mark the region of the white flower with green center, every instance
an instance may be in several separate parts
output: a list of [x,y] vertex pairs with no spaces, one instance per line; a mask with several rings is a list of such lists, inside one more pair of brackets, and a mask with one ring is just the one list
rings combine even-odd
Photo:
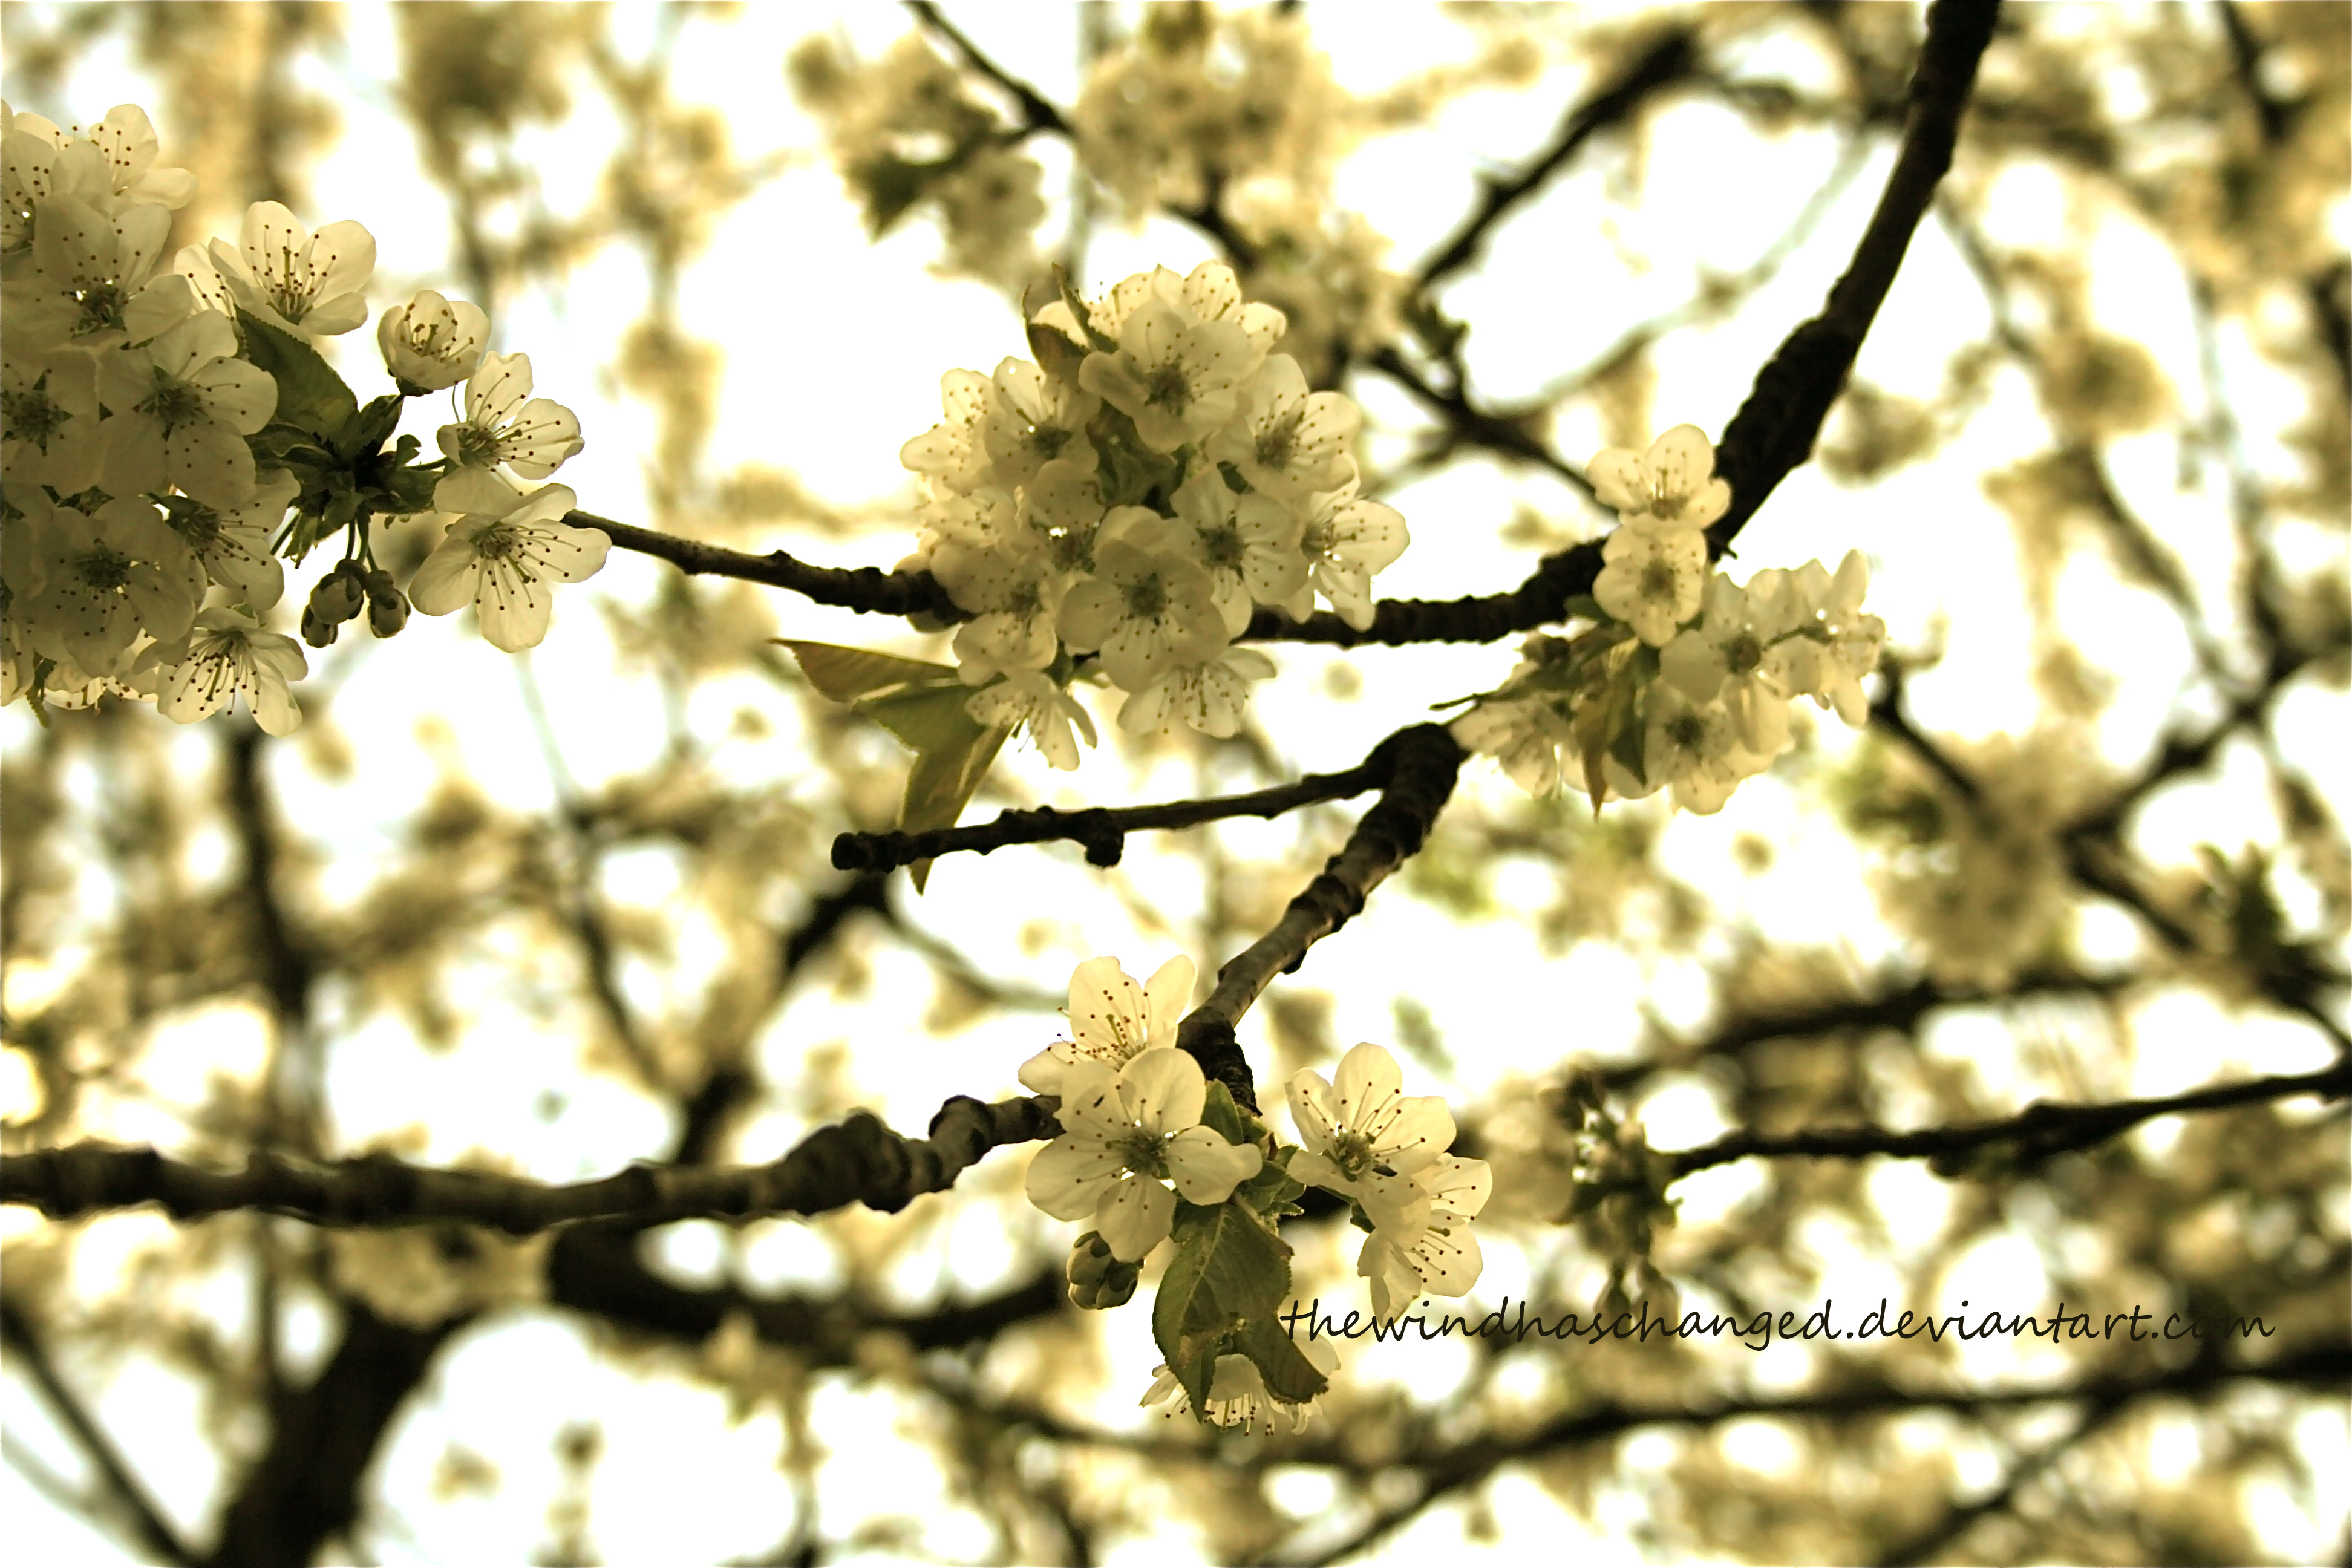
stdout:
[[446,615],[471,602],[477,607],[482,637],[502,651],[514,652],[539,645],[552,617],[551,583],[581,581],[601,569],[609,548],[609,537],[596,529],[572,527],[561,521],[577,503],[571,488],[555,484],[520,493],[491,472],[463,468],[439,481],[433,499],[439,511],[459,514],[409,584],[409,597],[415,610],[430,616]]
[[524,479],[544,479],[584,447],[578,420],[571,410],[549,399],[530,397],[532,373],[527,353],[485,353],[466,384],[464,421],[440,427],[436,436],[441,450],[455,468],[487,469],[503,462]]
[[1622,448],[1605,449],[1593,457],[1586,471],[1600,501],[1620,511],[1623,525],[1638,531],[1669,532],[1680,529],[1702,530],[1726,514],[1731,497],[1727,482],[1714,476],[1715,450],[1696,426],[1684,425],[1666,431],[1643,454]]
[[419,290],[407,304],[385,309],[379,320],[378,342],[386,367],[405,392],[430,392],[448,386],[471,375],[487,346],[489,328],[485,311],[467,301],[451,300],[430,289]]
[[245,215],[236,250],[216,239],[209,250],[222,279],[242,309],[275,327],[309,334],[341,334],[362,324],[368,312],[362,290],[375,265],[376,243],[366,227],[352,219],[331,223],[314,233],[281,203],[265,201],[251,205]]
[[1792,690],[1811,695],[1819,707],[1833,708],[1846,723],[1859,726],[1867,719],[1868,704],[1859,686],[1860,678],[1875,668],[1886,635],[1883,619],[1859,611],[1868,583],[1868,563],[1859,551],[1849,551],[1833,578],[1815,559],[1789,574],[1792,615],[1806,629],[1813,658],[1801,668]]
[[1721,702],[1731,717],[1741,743],[1752,751],[1774,756],[1789,743],[1787,700],[1801,689],[1791,679],[1801,650],[1813,646],[1792,637],[1797,621],[1786,586],[1788,574],[1766,571],[1744,590],[1719,574],[1711,580],[1702,625],[1679,633],[1660,656],[1660,675],[1696,703]]
[[1229,738],[1237,731],[1247,707],[1250,682],[1273,678],[1277,669],[1271,658],[1254,648],[1229,647],[1207,661],[1171,668],[1147,686],[1129,695],[1117,719],[1121,731],[1137,735],[1171,732],[1180,723],[1215,739]]
[[955,492],[968,492],[988,479],[992,462],[981,433],[994,403],[995,392],[990,378],[961,367],[945,372],[941,380],[942,422],[903,444],[900,452],[901,466],[928,477]]
[[1401,1069],[1385,1048],[1365,1042],[1347,1052],[1331,1081],[1307,1068],[1294,1075],[1287,1087],[1289,1107],[1303,1146],[1288,1165],[1289,1173],[1301,1182],[1343,1195],[1362,1205],[1376,1226],[1413,1223],[1427,1197],[1411,1178],[1436,1162],[1454,1139],[1455,1126],[1443,1098],[1402,1096]]
[[1304,525],[1291,510],[1266,494],[1235,494],[1214,468],[1205,467],[1192,475],[1171,498],[1177,520],[1193,530],[1197,554],[1210,574],[1213,596],[1228,636],[1239,636],[1248,624],[1254,604],[1284,605],[1307,582],[1308,566],[1298,547]]
[[160,205],[135,205],[110,216],[89,203],[63,195],[37,204],[28,265],[10,277],[4,290],[11,354],[45,353],[66,347],[99,353],[128,342],[142,342],[188,316],[197,305],[188,282],[168,273],[158,275],[172,215]]
[[1075,651],[1100,650],[1101,666],[1114,682],[1130,691],[1142,690],[1170,668],[1203,662],[1222,651],[1230,640],[1214,600],[1213,584],[1187,540],[1163,526],[1165,521],[1142,508],[1117,508],[1106,518],[1093,552],[1095,575],[1075,584],[1065,598],[1058,619],[1059,637]]
[[1574,736],[1569,723],[1552,702],[1540,697],[1508,697],[1486,700],[1451,722],[1448,729],[1457,742],[1470,753],[1495,756],[1511,781],[1533,797],[1551,795],[1562,782],[1562,748],[1574,754]]
[[1396,561],[1410,542],[1404,519],[1392,508],[1360,497],[1358,479],[1351,479],[1333,491],[1308,498],[1299,548],[1308,566],[1309,579],[1284,607],[1293,619],[1303,620],[1312,612],[1314,594],[1320,593],[1347,624],[1359,631],[1370,627],[1375,616],[1370,589],[1372,577]]
[[205,310],[189,317],[143,347],[116,349],[100,363],[100,398],[112,412],[105,426],[107,447],[101,484],[115,494],[162,490],[167,481],[205,505],[220,509],[243,506],[255,493],[256,469],[247,437],[259,430],[276,408],[278,386],[268,374],[237,357],[236,331],[226,318]]
[[1156,295],[1140,305],[1119,325],[1115,353],[1090,353],[1079,367],[1080,385],[1129,416],[1143,444],[1163,454],[1210,434],[1233,420],[1241,410],[1241,385],[1257,366],[1261,354],[1238,326],[1223,321],[1193,321]]
[[1610,535],[1603,546],[1604,567],[1593,583],[1593,597],[1612,616],[1632,626],[1643,643],[1662,647],[1673,641],[1681,625],[1700,614],[1706,581],[1706,544],[1703,534],[1693,529],[1678,529],[1657,534],[1622,526]]
[[1085,709],[1049,676],[1038,670],[1018,669],[975,691],[966,703],[966,711],[980,724],[1024,731],[1051,766],[1063,771],[1075,770],[1079,761],[1073,728],[1083,735],[1088,748],[1097,744],[1096,731]]
[[[1215,1361],[1207,1396],[1200,1414],[1207,1424],[1225,1430],[1275,1432],[1279,1419],[1294,1433],[1304,1431],[1321,1402],[1321,1394],[1303,1403],[1284,1402],[1272,1396],[1256,1364],[1241,1354],[1225,1354]],[[1166,1403],[1169,1418],[1191,1412],[1192,1401],[1172,1372],[1164,1363],[1154,1368],[1153,1382],[1139,1404],[1145,1407]],[[1328,1379],[1338,1370],[1340,1359],[1329,1340],[1319,1338],[1294,1341],[1306,1359]]]
[[271,551],[272,538],[299,492],[299,481],[286,469],[271,468],[261,475],[250,498],[236,508],[216,509],[182,496],[166,501],[167,521],[184,539],[214,582],[235,592],[237,601],[259,612],[276,605],[283,593],[284,567]]
[[185,542],[163,520],[154,505],[139,497],[124,496],[109,501],[91,515],[60,505],[37,521],[34,539],[42,589],[21,611],[22,623],[34,649],[47,657],[70,662],[92,680],[127,674],[134,645],[143,633],[154,642],[171,642],[186,633],[200,605],[205,587],[203,569]]
[[185,657],[164,671],[157,702],[159,711],[176,723],[189,723],[212,714],[240,694],[266,734],[285,735],[299,726],[301,716],[288,684],[307,675],[307,660],[293,638],[262,630],[237,611],[224,607],[202,611],[196,618]]
[[78,494],[97,481],[103,452],[95,361],[86,353],[62,353],[47,357],[12,352],[0,361],[0,472],[13,482],[50,485],[58,494]]
[[996,484],[1015,487],[1029,484],[1047,462],[1059,460],[1082,472],[1094,472],[1099,458],[1084,432],[1100,405],[1098,397],[1050,374],[1030,361],[1009,357],[999,364],[992,378],[993,394],[981,426],[981,437]]
[[1057,617],[1072,578],[1056,567],[1042,537],[1013,535],[994,548],[978,548],[950,536],[936,548],[929,567],[951,601],[972,616],[959,627],[952,643],[965,683],[980,686],[1002,672],[1045,669],[1058,653]]
[[1232,463],[1253,489],[1287,503],[1303,503],[1311,493],[1333,491],[1356,476],[1350,448],[1362,417],[1356,405],[1341,393],[1311,391],[1297,361],[1286,353],[1269,356],[1246,389],[1248,406],[1243,417],[1219,433],[1209,444],[1208,454],[1213,461]]
[[1446,1155],[1417,1173],[1412,1180],[1426,1200],[1426,1209],[1400,1223],[1379,1225],[1360,1253],[1358,1274],[1369,1281],[1375,1317],[1391,1320],[1423,1294],[1458,1299],[1473,1289],[1483,1269],[1483,1254],[1470,1224],[1491,1194],[1492,1174],[1486,1162]]
[[1083,962],[1074,972],[1069,984],[1066,1012],[1071,1037],[1053,1042],[1021,1067],[1018,1081],[1035,1093],[1061,1095],[1066,1075],[1073,1068],[1087,1064],[1117,1071],[1147,1049],[1174,1047],[1178,1022],[1189,1005],[1197,974],[1192,959],[1181,953],[1167,961],[1140,984],[1123,971],[1117,957],[1100,956]]
[[1696,703],[1663,681],[1651,689],[1643,755],[1644,773],[1653,788],[1672,785],[1676,805],[1700,816],[1718,812],[1740,781],[1769,766],[1770,753],[1759,753],[1742,745],[1738,729],[1727,709],[1719,702]]
[[1090,1219],[1118,1261],[1138,1262],[1170,1234],[1178,1194],[1195,1205],[1218,1205],[1261,1169],[1264,1158],[1255,1144],[1234,1144],[1199,1121],[1206,1104],[1206,1081],[1192,1057],[1180,1050],[1153,1047],[1136,1056],[1118,1072],[1087,1063],[1066,1072],[1059,1120],[1066,1131],[1034,1158],[1024,1182],[1030,1201],[1055,1218]]

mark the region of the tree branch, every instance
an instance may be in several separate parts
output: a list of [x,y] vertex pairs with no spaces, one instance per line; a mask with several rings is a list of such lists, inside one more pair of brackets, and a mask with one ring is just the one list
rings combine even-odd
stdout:
[[1066,137],[1073,136],[1072,128],[1061,112],[1028,83],[1011,75],[976,47],[959,28],[950,22],[931,0],[906,0],[908,8],[924,26],[950,43],[965,65],[1012,96],[1021,107],[1025,130],[1046,131]]
[[[1421,1496],[1384,1510],[1347,1539],[1304,1561],[1321,1566],[1353,1556],[1442,1499],[1481,1482],[1505,1463],[1606,1440],[1636,1429],[1662,1426],[1709,1427],[1749,1416],[1858,1416],[1920,1409],[1994,1410],[2083,1400],[2100,1407],[2158,1395],[2197,1393],[2242,1379],[2336,1390],[2352,1375],[2352,1342],[2308,1347],[2258,1366],[2231,1366],[2207,1357],[2142,1377],[2105,1376],[2055,1386],[1939,1391],[1903,1389],[1889,1384],[1845,1385],[1795,1395],[1724,1400],[1673,1410],[1608,1405],[1559,1418],[1531,1434],[1513,1440],[1480,1439],[1435,1455],[1401,1455],[1396,1464],[1425,1464],[1428,1482]],[[1285,1453],[1286,1462],[1317,1463],[1313,1457]]]
[[1423,290],[1474,260],[1489,230],[1551,178],[1593,134],[1632,118],[1643,102],[1661,89],[1691,77],[1696,59],[1696,39],[1688,31],[1677,27],[1658,38],[1604,91],[1572,109],[1560,123],[1551,143],[1508,180],[1481,176],[1482,200],[1442,246],[1419,268],[1417,281]]
[[1970,1153],[1999,1145],[2014,1145],[2011,1157],[2021,1163],[2034,1163],[2057,1153],[2091,1147],[2154,1118],[2312,1095],[2333,1100],[2352,1095],[2352,1062],[2341,1062],[2312,1073],[2265,1078],[2213,1086],[2172,1096],[2074,1105],[2037,1102],[2016,1116],[1987,1122],[1896,1131],[1872,1126],[1767,1134],[1744,1130],[1703,1146],[1664,1155],[1674,1177],[1751,1157],[1866,1158],[1875,1156],[1928,1159],[1939,1174],[1957,1174]]
[[1707,532],[1717,552],[1730,542],[1787,474],[1808,460],[1829,409],[1842,392],[1853,363],[1950,162],[1963,112],[2000,11],[1997,0],[1937,0],[1927,14],[1927,32],[1911,85],[1909,108],[1900,152],[1874,212],[1848,268],[1833,286],[1822,314],[1796,327],[1759,374],[1750,395],[1727,427],[1717,447],[1717,472],[1732,488],[1731,508]]
[[1275,928],[1222,967],[1210,999],[1181,1021],[1177,1044],[1196,1058],[1207,1076],[1225,1082],[1238,1102],[1254,1110],[1257,1105],[1251,1070],[1235,1040],[1235,1025],[1278,973],[1296,972],[1311,944],[1334,933],[1361,910],[1370,892],[1417,851],[1452,792],[1465,754],[1445,727],[1429,723],[1402,730],[1381,743],[1395,746],[1391,780],[1339,853],[1328,859],[1323,871],[1291,901]]
[[1246,815],[1270,818],[1307,805],[1349,797],[1389,784],[1405,730],[1383,739],[1358,767],[1330,773],[1308,774],[1290,784],[1229,796],[1129,807],[1063,812],[1050,806],[1003,812],[990,823],[917,833],[843,833],[832,847],[832,863],[836,868],[879,873],[951,852],[968,850],[985,855],[1006,846],[1068,840],[1086,845],[1087,863],[1102,868],[1118,865],[1127,832],[1181,828]]
[[143,1550],[172,1564],[193,1565],[197,1560],[163,1517],[161,1510],[81,1401],[63,1382],[32,1321],[15,1300],[0,1297],[0,1335],[22,1360],[45,1398],[96,1468],[107,1492],[123,1511]]
[[610,1177],[568,1184],[550,1184],[489,1173],[420,1168],[382,1154],[319,1166],[255,1151],[240,1173],[208,1171],[145,1148],[126,1148],[86,1141],[63,1148],[0,1156],[0,1202],[32,1205],[53,1220],[157,1202],[176,1219],[257,1208],[322,1225],[379,1226],[449,1218],[522,1236],[583,1220],[625,1219],[641,1226],[693,1217],[740,1218],[786,1213],[814,1215],[856,1202],[893,1214],[920,1194],[950,1187],[963,1170],[999,1145],[1055,1136],[1054,1100],[1027,1098],[989,1103],[958,1095],[932,1120],[929,1140],[904,1139],[865,1110],[812,1133],[787,1154],[767,1165],[726,1167],[638,1164]]
[[586,511],[567,512],[566,524],[604,531],[614,545],[666,560],[689,574],[714,574],[789,589],[817,602],[866,613],[897,616],[928,615],[952,623],[966,618],[928,572],[884,572],[877,568],[825,568],[807,564],[782,551],[757,555],[617,522]]

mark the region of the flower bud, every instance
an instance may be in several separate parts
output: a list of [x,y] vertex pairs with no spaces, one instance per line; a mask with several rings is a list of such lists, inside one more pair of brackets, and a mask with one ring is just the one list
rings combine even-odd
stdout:
[[353,618],[362,610],[365,592],[362,574],[356,563],[346,561],[315,586],[309,599],[306,618],[314,616],[323,624],[335,625]]
[[1113,1256],[1109,1244],[1096,1232],[1090,1231],[1081,1236],[1074,1246],[1066,1268],[1072,1303],[1087,1310],[1105,1310],[1123,1305],[1132,1297],[1139,1281],[1140,1264],[1121,1262]]
[[479,363],[488,338],[486,313],[468,302],[449,300],[430,289],[420,290],[408,304],[386,309],[379,320],[379,346],[387,367],[405,395],[414,395],[445,388],[467,378]]
[[403,629],[410,613],[410,604],[396,587],[388,573],[379,570],[365,574],[364,584],[370,629],[378,638],[390,637]]
[[332,645],[338,635],[338,624],[320,619],[311,608],[306,607],[300,618],[300,634],[303,640],[312,647],[324,648]]

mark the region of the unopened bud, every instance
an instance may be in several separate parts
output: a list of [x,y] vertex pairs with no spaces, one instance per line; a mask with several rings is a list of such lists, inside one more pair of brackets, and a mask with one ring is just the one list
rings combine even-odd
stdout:
[[365,595],[362,572],[353,562],[346,561],[315,586],[310,597],[307,614],[332,626],[352,619],[361,612]]
[[324,648],[332,645],[338,635],[338,624],[320,619],[312,609],[306,607],[300,620],[300,634],[304,641],[312,647]]
[[365,586],[370,630],[379,638],[394,637],[402,630],[410,614],[410,604],[395,586],[389,574],[379,570],[366,574]]
[[1090,1310],[1106,1310],[1125,1304],[1133,1295],[1139,1282],[1140,1264],[1121,1262],[1113,1256],[1109,1244],[1095,1231],[1083,1234],[1073,1247],[1066,1268],[1073,1304]]

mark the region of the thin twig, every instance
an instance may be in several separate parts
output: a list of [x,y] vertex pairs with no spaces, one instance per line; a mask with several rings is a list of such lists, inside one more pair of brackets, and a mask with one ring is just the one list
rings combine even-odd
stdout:
[[928,572],[885,572],[874,567],[845,569],[812,566],[781,551],[757,555],[618,522],[577,510],[563,519],[568,525],[603,531],[614,545],[665,560],[690,574],[715,574],[789,589],[817,602],[866,613],[894,616],[926,615],[952,622],[966,618]]
[[1383,740],[1358,767],[1330,773],[1306,775],[1290,784],[1229,796],[1118,808],[1095,808],[1065,813],[1050,806],[1003,812],[990,823],[917,833],[843,833],[831,847],[835,868],[879,873],[951,852],[971,851],[984,855],[1007,846],[1068,840],[1086,846],[1087,862],[1099,868],[1118,865],[1128,832],[1181,828],[1248,815],[1270,818],[1306,805],[1351,796],[1385,786],[1391,775],[1401,731]]

